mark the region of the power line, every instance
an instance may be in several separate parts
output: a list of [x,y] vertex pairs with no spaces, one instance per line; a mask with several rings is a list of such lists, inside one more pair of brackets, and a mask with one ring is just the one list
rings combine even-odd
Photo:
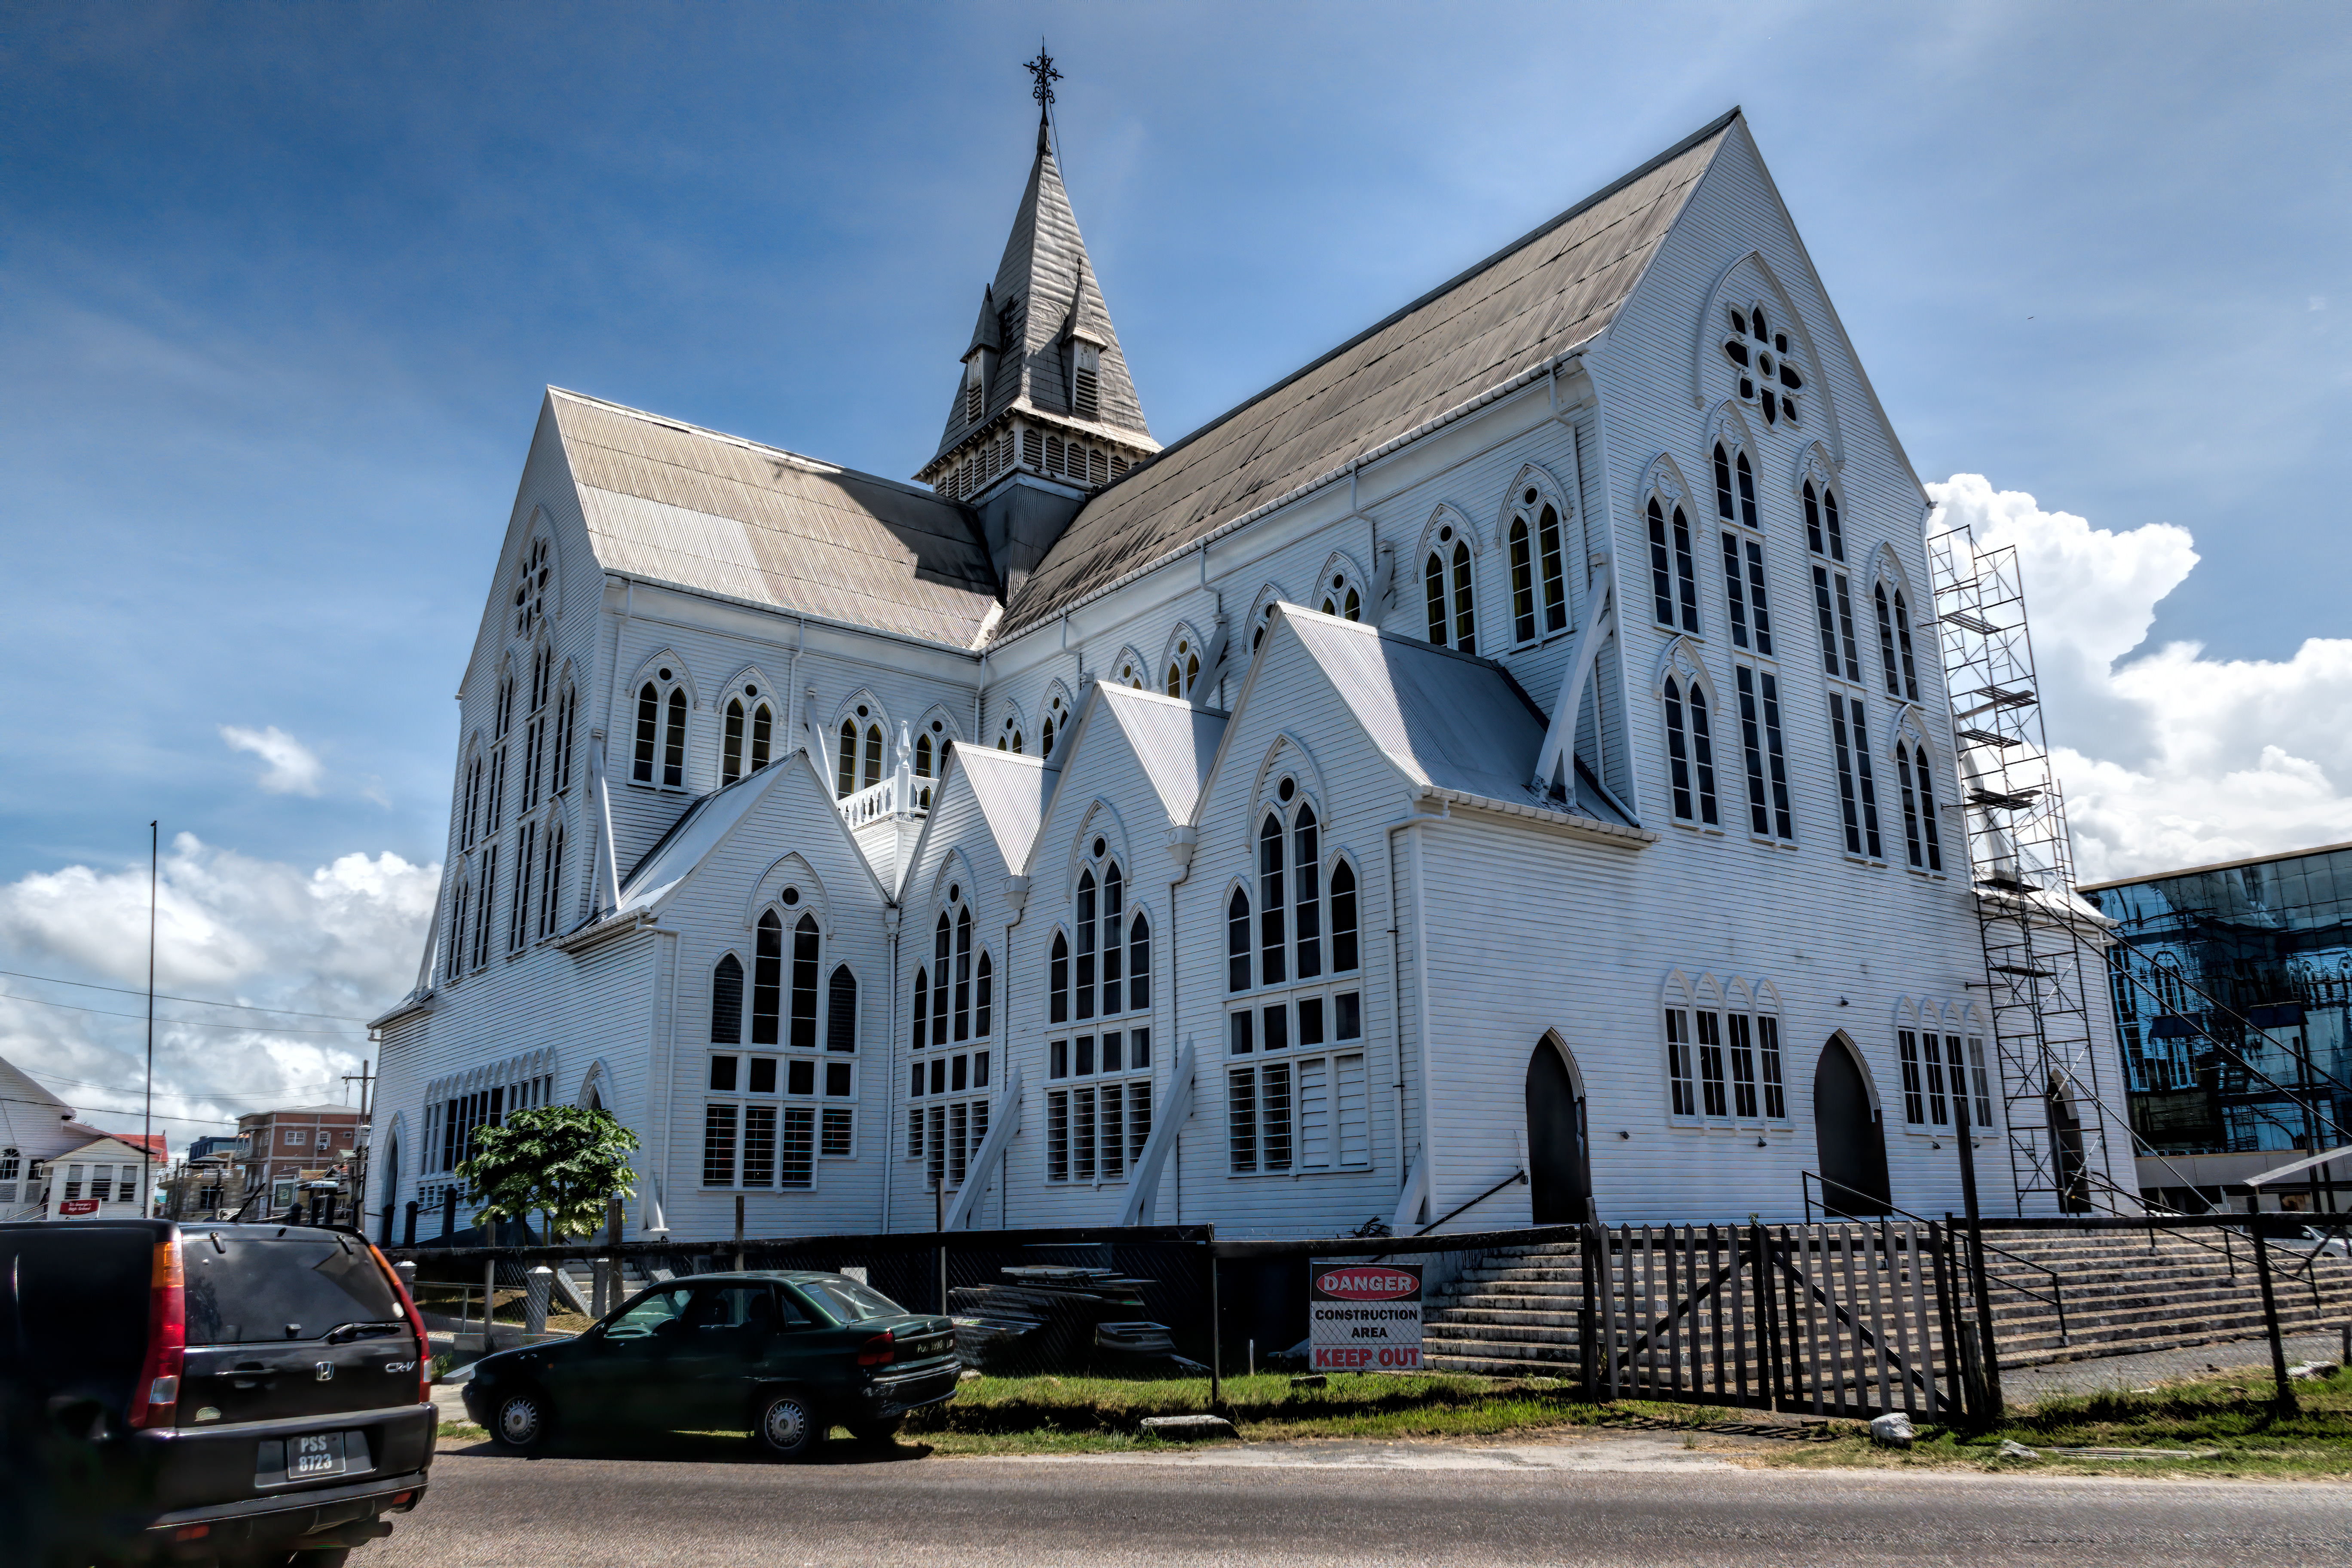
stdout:
[[[362,1016],[332,1015],[291,1009],[265,1007],[250,1005],[227,1003],[157,993],[157,999],[177,1001],[215,1007],[361,1023],[371,1021]],[[148,993],[139,989],[116,987],[21,972],[0,970],[0,975],[144,997]]]
[[[285,1036],[329,1036],[349,1039],[358,1037],[359,1031],[292,1029],[189,1020],[163,1019],[163,1023],[174,1026],[205,1027]],[[0,991],[0,999],[18,1000],[36,1005],[100,1016],[144,1020],[144,1016],[93,1008]]]
[[[195,1118],[155,1113],[155,1119],[180,1121],[195,1124],[233,1126],[237,1124],[236,1119]],[[102,1115],[130,1115],[131,1110],[113,1108],[90,1108],[90,1114]],[[0,1100],[10,1103],[45,1105],[48,1102],[26,1100],[12,1097],[0,1097]],[[109,1136],[123,1136],[121,1134],[108,1132]],[[115,1090],[114,1092],[136,1092],[128,1090]],[[77,1110],[77,1120],[82,1113]],[[103,1133],[108,1130],[99,1129]]]
[[[274,1099],[307,1092],[326,1092],[331,1090],[336,1080],[331,1079],[316,1084],[299,1084],[279,1090],[262,1092],[242,1091],[165,1091],[185,1100]],[[59,1075],[40,1073],[27,1075],[47,1079],[50,1082],[121,1093],[140,1092],[111,1085],[66,1079]]]

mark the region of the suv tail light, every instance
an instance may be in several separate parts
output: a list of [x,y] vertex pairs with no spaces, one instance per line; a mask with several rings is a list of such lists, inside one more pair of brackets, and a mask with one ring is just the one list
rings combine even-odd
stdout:
[[890,1364],[895,1360],[896,1351],[894,1332],[886,1331],[868,1339],[857,1352],[856,1364],[861,1367],[872,1367]]
[[178,1235],[175,1229],[153,1247],[147,1347],[128,1413],[128,1425],[134,1428],[163,1427],[175,1424],[185,1344],[184,1278]]
[[390,1284],[416,1338],[418,1382],[418,1404],[429,1404],[432,1400],[432,1359],[429,1334],[419,1312],[396,1271],[373,1243],[363,1243]]

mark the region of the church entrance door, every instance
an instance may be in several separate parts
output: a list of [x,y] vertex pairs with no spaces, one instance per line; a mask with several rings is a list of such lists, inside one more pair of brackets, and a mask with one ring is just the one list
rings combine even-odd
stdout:
[[1817,1148],[1826,1206],[1832,1217],[1867,1218],[1885,1216],[1892,1202],[1883,1129],[1860,1064],[1843,1037],[1832,1036],[1821,1054],[1814,1077],[1814,1110]]
[[1591,1188],[1584,1104],[1560,1051],[1549,1037],[1538,1044],[1528,1065],[1525,1086],[1532,1220],[1537,1225],[1584,1223],[1588,1218]]
[[2062,1080],[2053,1076],[2046,1101],[2048,1121],[2055,1159],[2061,1211],[2077,1214],[2092,1212],[2084,1131]]

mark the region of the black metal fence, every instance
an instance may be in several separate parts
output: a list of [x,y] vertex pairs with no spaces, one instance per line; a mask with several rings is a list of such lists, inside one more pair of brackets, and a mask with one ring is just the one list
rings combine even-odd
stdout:
[[[2320,1301],[2316,1271],[2348,1234],[2339,1222],[2332,1243],[2305,1233],[2310,1215],[2249,1216],[1991,1223],[1837,1220],[1794,1226],[1588,1225],[1410,1237],[1220,1240],[1210,1226],[619,1242],[614,1233],[558,1246],[431,1245],[387,1249],[428,1292],[518,1290],[541,1264],[565,1270],[587,1312],[607,1312],[641,1290],[691,1275],[738,1270],[821,1270],[855,1276],[909,1309],[950,1315],[964,1363],[985,1373],[1152,1377],[1208,1374],[1214,1381],[1249,1368],[1284,1368],[1307,1340],[1310,1260],[1421,1258],[1433,1315],[1461,1317],[1497,1260],[1540,1265],[1559,1328],[1519,1340],[1526,1371],[1570,1380],[1593,1399],[1645,1398],[1859,1418],[1895,1410],[1936,1420],[1986,1419],[2001,1406],[1993,1304],[1997,1292],[2042,1299],[1984,1230],[2188,1230],[2231,1265],[2258,1274],[2278,1373],[2284,1377],[2278,1300]],[[2074,1352],[2096,1352],[2077,1322]],[[1504,1323],[1544,1313],[1490,1312]]]

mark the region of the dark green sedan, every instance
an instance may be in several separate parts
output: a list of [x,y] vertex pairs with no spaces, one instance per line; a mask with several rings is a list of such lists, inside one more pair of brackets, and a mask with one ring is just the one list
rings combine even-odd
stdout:
[[520,1451],[541,1447],[559,1425],[696,1431],[749,1426],[760,1445],[779,1458],[799,1458],[814,1450],[836,1423],[865,1442],[887,1440],[910,1410],[952,1397],[960,1372],[949,1319],[908,1311],[858,1280],[839,1274],[797,1271],[700,1275],[668,1281],[637,1294],[578,1338],[498,1352],[478,1362],[462,1394],[467,1410],[499,1443]]

